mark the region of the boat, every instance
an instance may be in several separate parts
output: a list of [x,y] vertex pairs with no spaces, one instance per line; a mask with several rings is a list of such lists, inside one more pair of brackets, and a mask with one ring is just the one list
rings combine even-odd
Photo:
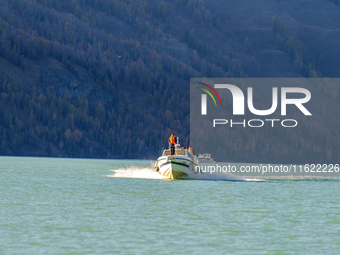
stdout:
[[163,151],[162,156],[159,157],[155,164],[156,173],[157,172],[166,177],[170,179],[184,179],[189,178],[191,174],[196,174],[201,172],[196,172],[196,166],[197,158],[191,151],[180,146],[178,142],[175,144],[175,152],[172,156],[170,148]]
[[216,161],[214,161],[212,157],[211,159],[211,154],[199,154],[198,158],[197,156],[198,163],[213,163]]

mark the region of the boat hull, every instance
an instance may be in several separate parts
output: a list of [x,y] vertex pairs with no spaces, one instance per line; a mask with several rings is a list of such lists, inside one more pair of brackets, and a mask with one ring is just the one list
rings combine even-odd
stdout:
[[192,161],[184,158],[178,157],[171,156],[167,157],[160,157],[156,162],[156,171],[160,173],[162,175],[170,179],[180,179],[187,178],[191,175],[190,174],[194,172],[195,168],[195,163]]

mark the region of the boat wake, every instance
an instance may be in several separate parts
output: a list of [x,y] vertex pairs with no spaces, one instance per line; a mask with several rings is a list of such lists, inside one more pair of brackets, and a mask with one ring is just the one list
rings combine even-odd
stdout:
[[107,175],[107,177],[124,178],[132,178],[151,179],[169,179],[165,177],[154,171],[156,170],[152,167],[129,167],[127,168],[123,168],[115,170],[109,170],[113,172],[115,172],[111,175]]
[[[157,173],[153,167],[135,167],[131,166],[131,167],[116,169],[112,169],[113,174],[107,175],[105,177],[124,178],[129,178],[150,179],[159,179],[168,180],[170,179]],[[245,178],[233,176],[229,174],[219,173],[215,173],[211,174],[207,173],[198,174],[194,173],[189,176],[188,180],[199,180],[222,181],[263,181],[262,179],[252,178]]]
[[194,180],[202,180],[221,181],[264,181],[263,179],[247,177],[248,178],[244,178],[239,176],[235,176],[231,174],[225,173],[204,173],[198,174],[194,173],[189,176],[189,179]]
[[[218,181],[240,181],[251,182],[274,181],[340,181],[340,177],[331,177],[309,176],[247,176],[236,176],[229,173],[209,173],[209,172],[198,174],[194,172],[188,176],[188,180],[195,180]],[[109,175],[105,175],[106,177],[123,178],[131,178],[148,179],[169,180],[169,178],[163,176],[156,172],[154,166],[147,166],[143,167],[139,166],[131,166],[123,168],[109,170],[114,173]]]

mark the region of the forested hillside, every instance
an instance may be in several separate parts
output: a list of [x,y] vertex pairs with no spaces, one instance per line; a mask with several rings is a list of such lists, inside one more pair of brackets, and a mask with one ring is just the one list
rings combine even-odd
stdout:
[[[174,131],[185,145],[189,137],[189,77],[280,77],[284,76],[299,77],[320,77],[327,62],[317,51],[314,55],[313,48],[304,37],[299,38],[291,25],[290,19],[287,25],[278,10],[267,13],[266,22],[260,22],[259,27],[248,30],[238,26],[238,13],[231,14],[233,8],[243,8],[241,3],[195,0],[169,0],[165,1],[145,0],[0,0],[0,95],[0,155],[7,155],[122,158],[148,158],[157,156],[160,150],[166,145],[169,134]],[[266,55],[270,52],[284,58],[276,67],[272,65],[273,58]],[[263,42],[259,42],[261,35],[254,36],[250,31],[257,31],[260,27],[267,36],[262,36]],[[248,22],[257,25],[249,18],[239,22],[243,26]],[[230,8],[218,8],[230,4]],[[279,5],[276,0],[269,3]]]
[[[19,0],[15,1],[2,1],[0,25],[1,43],[0,56],[10,64],[1,74],[1,147],[2,155],[56,155],[80,157],[147,157],[156,154],[165,145],[170,132],[176,132],[185,142],[189,132],[188,116],[189,112],[188,87],[190,77],[205,76],[239,76],[243,75],[240,67],[229,58],[222,55],[210,45],[202,41],[194,29],[186,28],[183,34],[179,34],[176,38],[162,31],[162,26],[171,26],[169,2],[149,3],[137,0],[129,1],[30,1]],[[129,25],[132,34],[123,32],[114,35],[116,18]],[[180,2],[175,5],[186,6],[188,15],[195,14],[196,6],[199,2],[191,4]],[[217,18],[208,21],[224,31],[225,29]]]

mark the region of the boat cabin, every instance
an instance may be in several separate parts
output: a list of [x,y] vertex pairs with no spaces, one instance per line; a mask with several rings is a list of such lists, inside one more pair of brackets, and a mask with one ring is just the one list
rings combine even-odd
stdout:
[[[175,157],[176,155],[181,156],[186,156],[190,158],[190,159],[194,161],[195,156],[191,153],[192,152],[185,149],[176,149],[175,152]],[[169,150],[165,150],[164,149],[162,157],[163,156],[171,156],[171,151]]]
[[[186,150],[182,149],[176,149],[175,151],[175,155],[180,155],[187,156],[187,154]],[[169,156],[171,155],[171,151],[169,150],[164,150],[162,157],[163,156]]]

